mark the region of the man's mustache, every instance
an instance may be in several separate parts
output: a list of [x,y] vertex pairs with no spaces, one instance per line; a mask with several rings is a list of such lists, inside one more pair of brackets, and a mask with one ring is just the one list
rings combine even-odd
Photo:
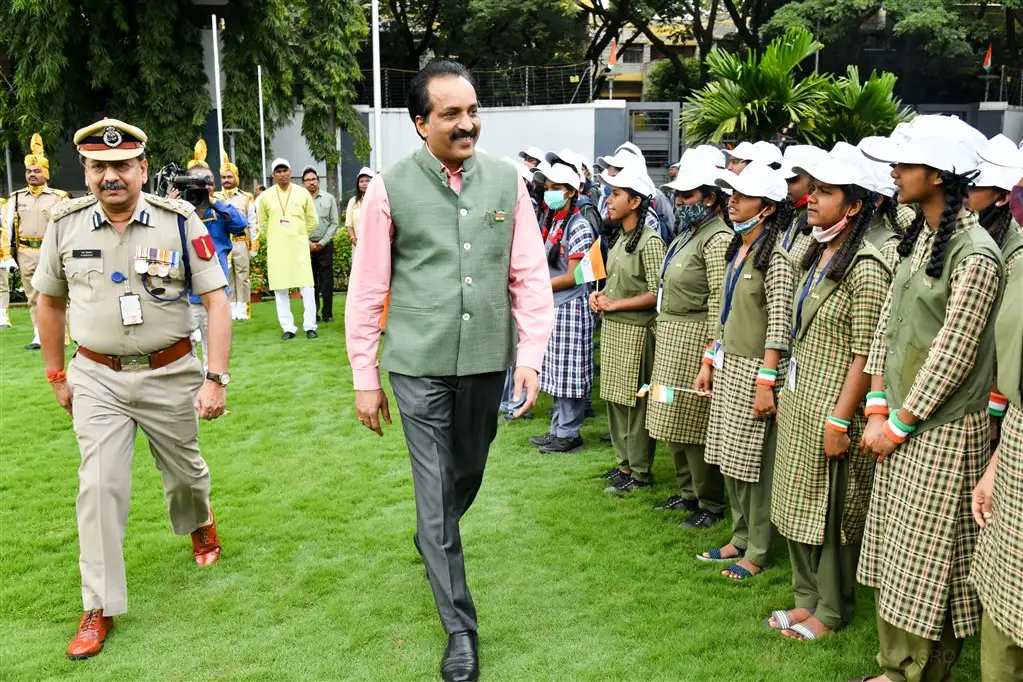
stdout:
[[479,133],[478,128],[474,128],[468,131],[462,131],[460,130],[453,132],[450,138],[452,142],[462,139],[470,138],[474,140],[478,137]]
[[120,182],[106,182],[101,184],[100,189],[106,191],[121,190],[125,190],[128,188]]

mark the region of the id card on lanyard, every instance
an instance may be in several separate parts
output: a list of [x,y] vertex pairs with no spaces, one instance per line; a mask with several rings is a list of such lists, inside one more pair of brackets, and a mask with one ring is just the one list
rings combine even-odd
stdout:
[[682,239],[667,253],[662,268],[657,294],[656,311],[660,314],[662,306],[663,287],[664,283],[664,277],[673,258],[685,245],[689,239]]
[[[813,269],[808,272],[806,277],[806,281],[802,289],[797,303],[795,324],[792,331],[791,336],[792,341],[795,342],[802,325],[802,312],[804,303],[812,288],[816,288],[820,284],[827,272],[827,266],[821,269],[818,276],[817,265],[815,264]],[[786,384],[787,389],[792,393],[796,393],[798,367],[794,356],[789,360],[789,369]],[[819,295],[813,294],[814,298]]]
[[738,250],[732,259],[727,270],[724,283],[725,289],[725,297],[721,315],[721,325],[724,326],[729,316],[734,292],[735,288],[742,273],[743,266],[753,252],[757,244],[767,234],[763,231],[750,245],[746,253],[740,262]]
[[275,187],[275,191],[281,211],[281,217],[279,220],[279,224],[283,226],[287,226],[291,224],[288,218],[287,209],[290,204],[290,197],[291,189],[289,185],[288,191],[283,200],[281,198],[281,193],[279,187]]

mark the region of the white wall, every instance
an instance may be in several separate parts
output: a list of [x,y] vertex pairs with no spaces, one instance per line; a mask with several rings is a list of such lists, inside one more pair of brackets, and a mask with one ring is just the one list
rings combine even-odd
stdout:
[[[601,101],[590,103],[570,105],[488,108],[481,111],[482,126],[478,145],[489,155],[498,158],[505,156],[517,158],[520,150],[534,145],[546,151],[556,151],[566,147],[582,154],[592,161],[594,155],[596,111],[600,109],[625,109],[625,101]],[[381,114],[381,150],[375,150],[372,165],[379,170],[385,169],[420,146],[421,142],[405,109],[384,109]],[[373,116],[371,107],[360,106],[356,108],[368,117],[371,142],[373,138]]]

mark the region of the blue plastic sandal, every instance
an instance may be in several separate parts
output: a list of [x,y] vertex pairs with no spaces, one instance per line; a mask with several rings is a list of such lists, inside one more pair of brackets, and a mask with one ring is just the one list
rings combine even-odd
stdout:
[[726,568],[725,570],[739,575],[739,578],[734,578],[727,576],[730,580],[741,581],[757,576],[763,573],[763,569],[757,573],[753,573],[743,567],[737,563],[733,563]]
[[702,553],[695,556],[698,560],[710,562],[731,562],[743,558],[745,554],[745,550],[738,550],[738,556],[730,557],[722,557],[720,548],[716,548],[708,551],[709,557],[705,556]]

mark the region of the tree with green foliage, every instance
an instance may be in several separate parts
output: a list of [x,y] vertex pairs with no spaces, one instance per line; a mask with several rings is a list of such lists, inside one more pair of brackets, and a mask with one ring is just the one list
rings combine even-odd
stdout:
[[662,102],[680,102],[689,96],[700,85],[700,61],[694,58],[686,58],[682,60],[685,69],[680,73],[673,62],[665,59],[658,62],[647,75],[643,93],[644,100]]
[[304,111],[302,133],[314,158],[326,162],[328,191],[340,198],[336,169],[342,159],[335,140],[338,128],[354,138],[356,156],[363,161],[368,159],[370,150],[366,131],[352,105],[356,96],[356,86],[363,79],[356,57],[360,44],[369,36],[366,18],[361,5],[355,0],[311,0],[304,4],[300,28],[297,33],[295,61],[302,87],[301,103]]
[[897,79],[891,72],[872,73],[866,82],[861,82],[858,69],[850,65],[846,76],[829,80],[826,84],[820,112],[816,118],[814,127],[804,131],[804,138],[816,145],[829,150],[838,140],[854,144],[867,136],[885,136],[891,133],[897,124],[913,118],[913,111],[907,107],[893,93]]
[[756,140],[771,139],[788,127],[793,126],[789,134],[800,140],[814,128],[824,95],[825,76],[812,73],[798,80],[796,72],[801,63],[824,47],[807,30],[796,28],[771,41],[761,56],[749,48],[744,57],[716,48],[708,55],[707,61],[711,82],[688,98],[682,111],[682,122],[686,141],[690,143],[707,142],[719,143],[725,138]]

